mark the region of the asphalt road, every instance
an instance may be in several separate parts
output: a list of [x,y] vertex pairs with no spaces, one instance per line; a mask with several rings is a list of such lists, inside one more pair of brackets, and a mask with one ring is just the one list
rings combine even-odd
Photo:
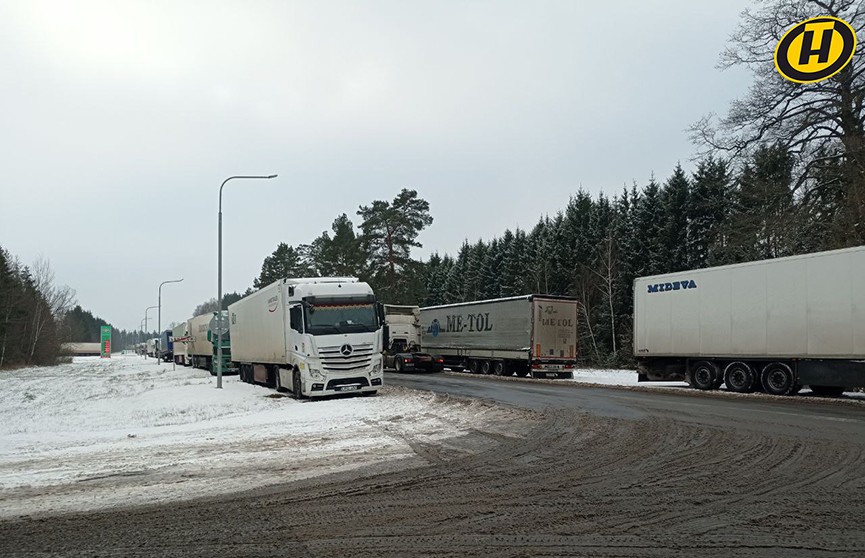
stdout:
[[0,556],[34,556],[331,556],[335,557],[472,556],[520,557],[542,556],[655,557],[659,556],[766,557],[862,556],[865,549],[865,406],[813,402],[800,398],[783,399],[633,391],[443,374],[389,376],[386,382],[460,396],[478,397],[528,409],[520,424],[503,424],[499,434],[481,430],[435,444],[408,440],[422,464],[409,468],[369,469],[204,500],[182,503],[0,522]]
[[474,397],[534,410],[561,408],[597,416],[622,419],[643,420],[654,417],[678,421],[685,423],[725,429],[856,443],[865,440],[865,402],[821,399],[804,395],[783,398],[761,394],[736,394],[724,392],[700,392],[686,387],[659,390],[654,388],[637,389],[606,388],[559,382],[541,382],[530,379],[502,379],[491,376],[477,376],[465,374],[404,374],[388,373],[386,380],[387,384],[462,396]]

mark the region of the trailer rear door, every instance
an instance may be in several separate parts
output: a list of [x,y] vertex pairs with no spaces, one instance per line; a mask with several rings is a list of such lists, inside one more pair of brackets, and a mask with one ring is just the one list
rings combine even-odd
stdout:
[[577,301],[537,298],[533,299],[533,341],[532,354],[535,359],[572,361],[576,358],[577,336]]

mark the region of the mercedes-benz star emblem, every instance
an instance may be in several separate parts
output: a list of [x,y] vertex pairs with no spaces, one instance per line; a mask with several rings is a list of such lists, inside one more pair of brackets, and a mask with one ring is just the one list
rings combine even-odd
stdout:
[[348,356],[352,354],[353,350],[352,346],[349,344],[345,344],[340,347],[340,353],[344,356]]

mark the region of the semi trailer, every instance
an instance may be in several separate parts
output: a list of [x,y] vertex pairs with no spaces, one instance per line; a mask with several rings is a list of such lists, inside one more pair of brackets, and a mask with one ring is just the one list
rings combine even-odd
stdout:
[[145,346],[145,352],[146,356],[156,357],[159,338],[151,338],[146,341]]
[[865,249],[859,247],[639,278],[634,281],[634,357],[638,362],[638,381],[685,380],[696,388],[704,390],[718,389],[724,383],[729,390],[742,393],[760,389],[775,395],[791,395],[808,385],[815,394],[839,395],[847,388],[865,386]]
[[174,347],[172,330],[166,328],[160,335],[158,343],[158,348],[159,358],[164,361],[169,363],[173,358],[173,351]]
[[[190,319],[187,323],[187,328],[189,340],[187,344],[187,351],[188,357],[194,367],[209,370],[212,376],[217,374],[215,363],[218,353],[218,338],[216,329],[218,312],[210,312]],[[230,335],[226,330],[221,337],[222,345],[222,373],[234,372],[231,365],[231,342]],[[223,310],[222,324],[227,323],[227,311]]]
[[549,378],[572,378],[577,356],[577,302],[574,298],[546,295],[524,295],[513,297],[421,308],[422,345],[426,351],[441,356],[445,367],[458,370],[467,369],[471,372],[507,376],[513,375]]
[[416,306],[407,306],[379,304],[383,325],[383,350],[384,367],[399,372],[414,371],[418,370],[434,372],[443,370],[444,362],[443,357],[425,352],[422,347],[420,308]]
[[188,358],[188,353],[187,346],[190,339],[188,332],[188,321],[184,321],[174,327],[172,331],[173,339],[173,358],[175,363],[179,365],[188,366],[191,364]]
[[267,385],[279,391],[290,390],[296,398],[316,397],[348,393],[374,394],[383,384],[382,345],[382,327],[376,307],[376,299],[370,286],[351,277],[283,278],[228,306],[233,365],[238,369],[242,381]]

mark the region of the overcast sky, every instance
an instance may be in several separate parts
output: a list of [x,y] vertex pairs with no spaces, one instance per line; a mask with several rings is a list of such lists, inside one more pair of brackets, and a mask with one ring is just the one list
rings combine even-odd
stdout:
[[182,277],[185,282],[163,287],[162,326],[189,318],[196,305],[216,295],[218,188],[226,176],[279,173],[273,181],[231,181],[224,190],[224,291],[245,291],[279,241],[305,244],[329,228],[335,216],[346,212],[358,225],[357,206],[393,197],[406,186],[430,202],[434,223],[422,236],[424,260],[432,251],[455,253],[462,241],[499,236],[507,228],[531,228],[541,216],[561,209],[578,188],[614,195],[628,184],[667,179],[678,160],[690,172],[694,150],[684,129],[707,112],[724,113],[733,98],[744,95],[750,79],[743,71],[721,72],[714,66],[748,1],[460,1],[156,2],[3,0],[0,7],[0,245],[30,264],[41,254],[51,260],[58,282],[73,287],[82,306],[122,329],[138,329],[146,307],[156,304],[159,282]]

